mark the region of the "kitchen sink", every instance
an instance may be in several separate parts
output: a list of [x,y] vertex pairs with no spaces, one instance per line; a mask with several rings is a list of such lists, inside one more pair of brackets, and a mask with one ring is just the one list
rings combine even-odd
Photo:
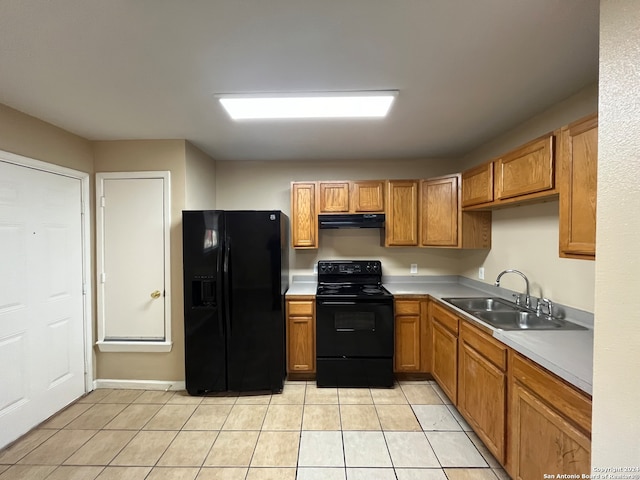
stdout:
[[493,297],[479,297],[477,298],[444,298],[443,300],[465,311],[497,329],[506,330],[586,330],[586,328],[563,319],[542,315],[523,307],[502,299]]
[[469,298],[450,298],[444,299],[457,307],[469,312],[470,311],[513,311],[514,308],[518,308],[516,305],[500,298],[491,297],[485,298],[476,298],[473,297]]

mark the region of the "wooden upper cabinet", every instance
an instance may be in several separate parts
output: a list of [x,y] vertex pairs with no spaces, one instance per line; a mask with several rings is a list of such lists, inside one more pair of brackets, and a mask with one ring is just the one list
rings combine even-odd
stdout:
[[387,203],[385,225],[385,246],[418,246],[418,180],[389,180],[388,187]]
[[349,196],[350,186],[348,181],[340,182],[321,182],[319,184],[319,209],[319,213],[349,213]]
[[462,207],[467,207],[492,202],[494,199],[494,166],[493,162],[488,162],[468,170],[462,173]]
[[554,152],[554,135],[547,135],[528,143],[496,160],[495,164],[496,186],[496,194],[497,200],[503,200],[555,189]]
[[316,205],[316,186],[315,182],[293,182],[291,189],[291,234],[292,246],[295,248],[305,248],[307,249],[318,248],[318,229]]
[[420,228],[420,246],[439,246],[458,247],[458,239],[459,210],[458,205],[458,183],[459,177],[456,175],[437,179],[423,180],[420,184],[420,211],[421,215]]
[[565,257],[589,259],[595,259],[596,221],[597,162],[598,124],[597,114],[592,114],[561,129],[558,156],[560,203],[559,217],[560,227],[560,256]]
[[420,246],[429,247],[438,247],[480,249],[487,249],[491,247],[491,221],[492,215],[490,211],[469,211],[462,212],[460,206],[460,190],[461,178],[460,174],[420,181]]
[[384,212],[385,201],[384,203],[385,181],[353,181],[351,191],[351,208],[354,213],[371,213]]

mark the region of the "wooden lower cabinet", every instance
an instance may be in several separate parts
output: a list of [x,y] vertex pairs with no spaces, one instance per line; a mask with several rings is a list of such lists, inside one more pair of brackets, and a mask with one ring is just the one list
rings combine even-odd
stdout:
[[458,319],[456,315],[435,302],[429,303],[429,312],[431,355],[431,373],[441,388],[453,403],[455,406],[457,403],[458,373]]
[[512,368],[510,384],[509,423],[510,442],[507,470],[514,479],[530,480],[544,478],[542,475],[556,472],[581,475],[590,473],[591,425],[591,400],[585,395],[518,354],[510,352],[510,363]]
[[459,344],[458,375],[458,409],[472,427],[489,450],[500,463],[504,465],[506,458],[506,449],[507,357],[507,347],[494,339],[489,335],[470,325],[461,321]]
[[429,302],[430,371],[439,385],[492,454],[501,463],[512,478],[520,480],[538,480],[544,478],[544,474],[590,474],[591,426],[591,397],[495,339],[491,334],[434,300]]
[[315,341],[315,301],[314,297],[303,297],[301,296],[294,299],[286,299],[287,325],[287,373],[304,373],[308,374],[315,373],[316,368]]
[[395,317],[394,333],[395,337],[394,371],[400,373],[411,372],[415,373],[424,372],[423,365],[425,363],[422,358],[423,357],[422,346],[423,331],[426,327],[426,321],[421,314],[421,301],[418,299],[396,299],[394,303]]

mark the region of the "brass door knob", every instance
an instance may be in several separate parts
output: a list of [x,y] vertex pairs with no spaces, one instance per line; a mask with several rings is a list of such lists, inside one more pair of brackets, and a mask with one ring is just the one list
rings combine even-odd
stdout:
[[152,299],[156,299],[160,298],[162,294],[161,293],[159,290],[156,290],[152,292],[150,296],[151,296]]

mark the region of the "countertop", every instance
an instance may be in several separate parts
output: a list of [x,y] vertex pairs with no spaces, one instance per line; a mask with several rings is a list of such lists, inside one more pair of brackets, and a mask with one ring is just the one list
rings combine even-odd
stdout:
[[[586,326],[588,330],[542,331],[538,330],[516,331],[508,331],[496,329],[448,303],[443,303],[470,321],[488,327],[493,333],[493,337],[585,392],[592,395],[593,361],[593,321],[590,313],[566,308],[565,319]],[[449,297],[464,297],[497,296],[510,300],[511,292],[505,289],[498,289],[490,285],[456,276],[443,276],[441,277],[383,277],[383,283],[386,289],[395,296],[412,295],[428,295],[438,300]],[[287,293],[287,297],[298,295],[315,295],[317,285],[314,276],[295,278]]]

